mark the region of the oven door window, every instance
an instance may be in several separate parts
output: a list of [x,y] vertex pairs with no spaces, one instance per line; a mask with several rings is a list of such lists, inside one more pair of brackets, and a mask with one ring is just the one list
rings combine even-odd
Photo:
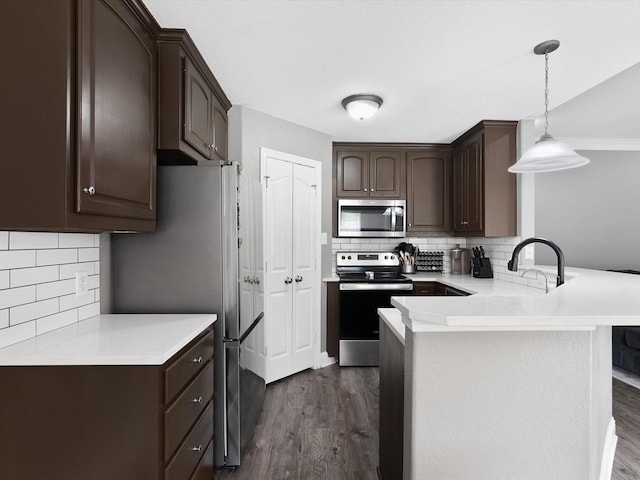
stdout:
[[340,291],[340,339],[347,340],[375,340],[379,339],[379,318],[377,312],[378,308],[391,306],[390,300],[392,296],[397,296],[411,294],[411,291],[360,290],[355,291]]
[[400,206],[350,206],[342,205],[340,213],[341,232],[346,233],[353,233],[362,232],[366,233],[385,232],[402,232],[404,224],[404,208]]

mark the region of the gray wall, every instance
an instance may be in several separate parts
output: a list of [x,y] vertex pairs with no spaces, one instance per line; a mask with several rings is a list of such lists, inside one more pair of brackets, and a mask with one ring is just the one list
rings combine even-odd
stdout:
[[[553,240],[562,248],[568,265],[596,269],[640,269],[640,186],[640,152],[591,151],[580,153],[592,160],[586,167],[557,172],[535,175],[535,235]],[[536,264],[556,264],[553,252],[545,246],[536,246]]]

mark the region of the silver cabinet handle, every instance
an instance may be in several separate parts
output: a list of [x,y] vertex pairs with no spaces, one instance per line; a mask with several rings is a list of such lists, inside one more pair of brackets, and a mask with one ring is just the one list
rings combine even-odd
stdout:
[[372,192],[374,192],[376,190],[372,188],[371,191]]
[[217,146],[213,146],[213,151],[216,152],[218,151],[218,147]]
[[363,191],[366,192],[369,190],[366,188],[364,188]]
[[410,223],[407,225],[411,227],[412,225],[412,223]]
[[95,195],[96,191],[94,187],[92,186],[88,186],[90,187],[85,187],[83,190],[83,192],[91,196]]
[[200,357],[194,358],[192,359],[192,363],[198,363],[198,364],[202,363],[203,359],[203,357],[199,356]]
[[293,281],[291,277],[286,277],[284,281],[285,284],[291,284]]
[[203,398],[202,396],[197,397],[199,398],[194,398],[192,401],[192,403],[197,404],[202,404]]
[[200,452],[202,449],[202,445],[198,445],[197,447],[193,447],[192,446],[191,451],[196,452]]
[[298,274],[295,278],[295,281],[299,283],[300,282],[303,280],[303,277],[299,275]]
[[254,278],[253,276],[253,283],[257,285],[260,284],[260,280],[259,277],[255,276]]

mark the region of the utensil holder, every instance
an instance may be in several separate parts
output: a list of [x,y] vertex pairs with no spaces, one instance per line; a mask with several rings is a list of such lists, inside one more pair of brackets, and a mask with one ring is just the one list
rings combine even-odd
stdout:
[[401,273],[404,273],[411,274],[415,273],[415,265],[413,264],[405,264],[401,265]]

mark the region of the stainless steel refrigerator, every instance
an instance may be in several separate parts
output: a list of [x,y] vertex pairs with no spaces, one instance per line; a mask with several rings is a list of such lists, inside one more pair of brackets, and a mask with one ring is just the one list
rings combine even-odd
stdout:
[[241,451],[250,439],[263,403],[265,388],[264,380],[253,373],[240,367],[240,344],[261,319],[261,314],[245,332],[240,332],[238,297],[238,205],[236,165],[224,162],[208,162],[204,166],[158,166],[157,211],[157,233],[115,234],[111,238],[113,306],[115,313],[214,313],[219,316],[213,328],[216,341],[214,357],[215,462],[218,467],[234,467],[240,464]]

